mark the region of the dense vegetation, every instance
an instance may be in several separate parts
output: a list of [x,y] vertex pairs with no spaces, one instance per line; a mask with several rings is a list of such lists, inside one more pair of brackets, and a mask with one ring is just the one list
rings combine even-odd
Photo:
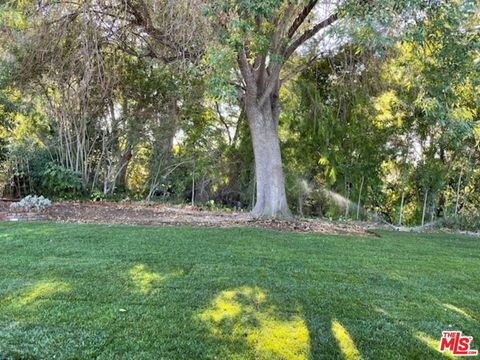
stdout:
[[[157,0],[105,1],[80,0],[68,2],[9,1],[0,6],[0,177],[3,195],[22,196],[32,192],[55,198],[128,198],[196,203],[253,209],[256,202],[258,214],[288,215],[288,208],[298,215],[355,218],[379,217],[391,223],[413,225],[439,220],[451,226],[474,229],[479,227],[480,188],[479,61],[479,10],[476,1],[345,1],[340,5],[319,1],[184,1],[168,2]],[[265,153],[252,149],[252,131],[258,131],[249,98],[257,89],[256,102],[269,105],[256,109],[273,130],[259,137],[256,148],[269,140],[273,147]],[[283,172],[268,166],[274,158],[277,133],[282,148]],[[269,208],[265,192],[272,187],[278,209]],[[281,202],[283,175],[288,206]],[[257,83],[249,85],[249,73]],[[278,33],[285,21],[286,31]]]
[[478,238],[439,234],[381,233],[382,237],[325,236],[286,233],[251,229],[146,228],[138,227],[28,223],[0,223],[0,357],[8,359],[52,358],[205,359],[445,359],[436,349],[443,329],[460,329],[474,339],[473,348],[478,349],[480,306],[478,279],[480,275]]

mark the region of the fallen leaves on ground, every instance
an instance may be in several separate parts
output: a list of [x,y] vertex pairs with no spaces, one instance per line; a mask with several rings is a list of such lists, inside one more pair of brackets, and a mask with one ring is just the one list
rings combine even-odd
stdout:
[[[161,204],[148,204],[140,202],[125,202],[121,203],[107,202],[82,202],[67,201],[56,203],[39,217],[39,220],[46,220],[58,222],[79,223],[116,224],[141,225],[157,225],[213,227],[227,227],[244,226],[277,230],[310,233],[372,235],[370,231],[361,225],[341,222],[334,222],[318,219],[305,219],[295,218],[286,220],[280,219],[268,219],[254,218],[247,212],[208,211],[203,209],[189,206],[176,206]],[[7,202],[0,201],[0,220],[11,219],[12,215]],[[27,220],[32,220],[31,215]]]

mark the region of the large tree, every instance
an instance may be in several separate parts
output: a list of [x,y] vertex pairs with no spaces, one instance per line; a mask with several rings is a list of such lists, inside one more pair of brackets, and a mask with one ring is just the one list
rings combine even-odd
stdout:
[[[298,48],[335,22],[339,16],[335,2],[312,0],[268,0],[262,1],[240,0],[215,0],[211,1],[183,0],[174,3],[160,0],[127,0],[121,3],[105,1],[93,4],[103,4],[97,12],[108,18],[122,18],[118,29],[131,28],[147,46],[145,54],[156,57],[165,62],[172,62],[180,59],[197,65],[207,47],[215,49],[214,61],[219,59],[225,53],[234,57],[241,82],[236,84],[240,90],[239,98],[248,120],[255,155],[256,201],[253,214],[259,216],[286,217],[290,215],[286,197],[278,130],[280,109],[279,92],[282,85],[291,75],[281,78],[282,70]],[[132,49],[131,36],[124,36],[121,40],[127,39],[131,42],[120,41],[126,51]],[[202,18],[210,20],[207,27]],[[318,17],[324,17],[320,21],[313,23]],[[221,61],[213,66],[229,63]],[[207,9],[207,17],[202,16]],[[117,11],[124,8],[124,12]]]
[[[411,20],[415,21],[416,7],[422,1],[384,1],[362,0],[355,1],[307,0],[268,0],[262,1],[240,0],[212,0],[210,4],[210,16],[214,18],[215,30],[219,44],[217,50],[222,48],[226,56],[235,61],[240,99],[249,123],[255,158],[257,196],[253,214],[257,216],[285,217],[290,215],[286,196],[278,131],[281,108],[279,95],[282,85],[315,60],[332,50],[327,43],[334,41],[341,43],[358,36],[370,44],[399,32],[392,31],[393,26],[400,29]],[[299,51],[301,60],[296,62],[296,67],[289,61]],[[218,60],[218,55],[214,53],[217,66],[225,63]],[[340,31],[331,31],[333,27]]]
[[[256,194],[256,202],[252,213],[257,216],[284,217],[291,215],[286,198],[284,177],[278,132],[280,110],[279,94],[282,84],[292,76],[281,77],[282,71],[289,59],[299,47],[335,22],[339,17],[335,6],[328,6],[327,1],[312,0],[308,1],[282,1],[278,0],[256,1],[237,0],[233,1],[213,1],[211,9],[212,15],[218,19],[216,32],[219,36],[221,45],[228,46],[230,56],[234,57],[239,71],[238,81],[239,97],[246,114],[250,130],[255,158]],[[322,18],[315,23],[317,17]]]
[[[174,2],[162,0],[127,0],[123,1],[105,0],[95,2],[84,0],[108,23],[113,24],[117,34],[115,39],[125,51],[134,52],[140,56],[153,56],[164,62],[171,63],[181,60],[185,64],[201,65],[202,56],[215,69],[223,65],[225,71],[231,64],[223,55],[234,61],[239,76],[233,81],[240,91],[238,97],[248,120],[255,155],[256,203],[252,213],[257,216],[280,217],[290,216],[286,196],[278,130],[280,110],[279,93],[282,84],[296,73],[298,69],[281,79],[282,70],[298,48],[327,28],[339,19],[339,11],[344,11],[353,4],[342,3],[342,10],[335,1],[301,0],[264,0],[260,1],[242,0],[183,0]],[[143,51],[138,52],[138,42],[143,44]],[[223,84],[216,80],[217,90]]]

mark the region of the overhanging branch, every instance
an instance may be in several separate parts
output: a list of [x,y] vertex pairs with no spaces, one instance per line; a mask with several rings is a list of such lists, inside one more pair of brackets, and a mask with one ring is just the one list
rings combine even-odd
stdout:
[[316,54],[315,56],[310,59],[305,63],[299,66],[293,70],[283,78],[281,79],[280,80],[280,86],[281,86],[288,81],[306,69],[315,61],[319,58]]
[[305,6],[302,11],[295,19],[293,23],[289,29],[287,35],[289,39],[294,38],[292,37],[296,34],[295,33],[311,12],[315,6],[318,2],[318,0],[310,0]]
[[195,61],[197,58],[196,54],[190,51],[179,44],[173,41],[160,29],[154,26],[151,16],[146,3],[142,0],[126,0],[126,5],[127,3],[129,13],[133,15],[134,21],[132,21],[133,24],[139,26],[160,45],[164,46],[173,52],[173,56],[169,57],[170,59],[174,57],[178,59],[186,59]]
[[308,40],[314,36],[321,30],[326,28],[338,20],[339,17],[337,13],[334,13],[324,20],[317,24],[313,27],[307,30],[289,45],[286,49],[283,55],[285,61],[294,53],[296,49]]

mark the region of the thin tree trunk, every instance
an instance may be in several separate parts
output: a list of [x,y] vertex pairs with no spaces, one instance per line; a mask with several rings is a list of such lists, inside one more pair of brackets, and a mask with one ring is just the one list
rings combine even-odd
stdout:
[[[462,171],[461,169],[459,180],[458,178],[457,193],[457,198],[455,202],[455,215],[456,217],[459,211],[460,195],[460,189],[462,177],[464,171],[464,167],[462,165]],[[473,151],[469,151],[468,156],[467,164],[468,168],[467,169],[473,168],[470,165],[470,160],[472,159],[472,155]],[[468,174],[467,172],[467,176],[468,178]]]
[[364,176],[362,176],[361,183],[359,191],[359,195],[357,205],[357,211],[356,216],[357,220],[359,220],[360,208],[362,192],[364,183]]
[[400,208],[399,221],[398,225],[401,226],[402,226],[403,214],[404,201],[405,193],[404,189],[402,189],[401,201]]
[[[435,218],[435,199],[433,203],[432,204],[431,209],[431,213],[430,220],[432,224]],[[433,197],[435,198],[435,193]]]
[[[459,216],[458,215],[459,206],[460,196],[460,190],[462,179],[463,174],[464,170],[464,167],[462,166],[459,177],[457,185],[456,195],[455,210],[455,217]],[[467,164],[468,165],[470,164],[471,156],[472,156],[472,152],[469,152],[469,154]]]
[[456,195],[455,210],[454,214],[456,218],[458,214],[459,199],[460,195],[460,188],[462,179],[463,171],[463,167],[459,175],[457,186]]
[[191,204],[193,208],[195,205],[195,166],[192,175],[192,191]]
[[423,211],[422,216],[422,220],[421,224],[423,228],[424,225],[425,218],[426,212],[426,207],[428,195],[428,187],[425,192],[424,198]]
[[160,166],[157,166],[154,178],[153,177],[153,181],[150,182],[149,191],[148,195],[147,196],[147,202],[150,202],[153,196],[156,189],[158,177],[160,173]]
[[303,217],[304,215],[303,211],[304,199],[304,195],[303,191],[300,191],[298,197],[298,211],[300,216]]
[[117,173],[115,181],[115,186],[112,188],[115,189],[126,190],[127,185],[126,184],[126,178],[128,166],[133,156],[131,143],[127,142],[127,143],[117,166]]
[[344,181],[345,191],[347,195],[347,199],[345,211],[345,219],[347,219],[349,215],[350,201],[350,188],[351,187],[347,186],[347,178],[345,177]]

